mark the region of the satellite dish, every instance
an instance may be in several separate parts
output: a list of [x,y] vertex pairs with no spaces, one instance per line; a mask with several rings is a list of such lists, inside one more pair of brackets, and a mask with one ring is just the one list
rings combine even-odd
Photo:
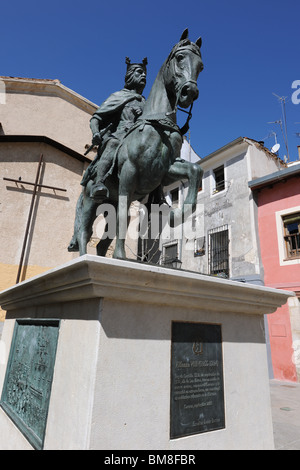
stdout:
[[276,153],[277,153],[280,148],[280,144],[276,143],[278,144],[276,144],[271,148],[271,152],[275,154]]

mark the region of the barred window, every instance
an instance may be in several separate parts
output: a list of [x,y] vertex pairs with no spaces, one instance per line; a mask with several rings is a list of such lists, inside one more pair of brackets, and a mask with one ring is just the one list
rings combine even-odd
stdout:
[[284,232],[284,237],[286,252],[286,258],[289,259],[296,258],[300,258],[300,212],[296,213],[290,214],[282,218],[283,222]]
[[228,227],[229,226],[225,225],[208,231],[209,252],[209,273],[212,275],[217,275],[221,277],[229,278],[229,240]]

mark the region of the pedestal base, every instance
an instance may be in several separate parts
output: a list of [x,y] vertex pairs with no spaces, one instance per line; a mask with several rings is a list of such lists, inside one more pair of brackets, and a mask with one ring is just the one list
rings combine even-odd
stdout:
[[[15,404],[15,412],[26,424],[25,431],[7,410],[11,399],[10,367],[22,361],[19,350],[13,352],[12,337],[17,324],[43,325],[44,320],[59,320],[58,338],[45,428],[41,440],[43,449],[180,450],[207,449],[273,449],[273,437],[263,315],[275,311],[293,293],[213,278],[196,274],[126,261],[120,261],[86,255],[62,266],[17,285],[0,294],[0,304],[7,312],[2,338],[6,351],[5,363],[0,365],[0,389],[2,393],[0,413],[0,449],[23,449],[35,447],[26,432],[26,426],[32,426],[32,407],[44,389],[39,385],[47,371],[43,368],[40,378],[27,371],[27,377],[13,386],[19,391],[21,405]],[[47,345],[47,330],[43,330],[45,344]],[[8,361],[9,353],[18,359]]]

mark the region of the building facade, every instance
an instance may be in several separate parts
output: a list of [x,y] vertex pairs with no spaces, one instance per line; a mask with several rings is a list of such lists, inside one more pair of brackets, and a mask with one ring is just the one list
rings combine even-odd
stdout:
[[[263,192],[255,189],[261,189],[261,181],[267,181],[272,174],[276,181],[284,181],[288,174],[295,173],[297,166],[293,169],[271,152],[260,142],[247,138],[238,138],[215,152],[198,161],[204,171],[202,186],[199,190],[196,211],[183,225],[168,233],[164,229],[164,223],[160,227],[160,240],[150,239],[143,251],[144,256],[148,251],[148,260],[152,262],[234,280],[290,290],[298,292],[300,275],[299,256],[299,232],[285,233],[285,247],[290,243],[292,260],[287,260],[283,245],[278,245],[277,238],[282,213],[286,224],[296,224],[291,218],[298,217],[300,201],[299,196],[298,178],[293,179],[293,187],[286,183],[286,189],[292,193],[287,198],[278,188],[278,184],[273,188],[274,208],[263,202]],[[283,380],[299,380],[299,357],[300,344],[299,321],[299,302],[297,298],[290,298],[288,303],[276,313],[265,318],[265,330],[268,355],[270,376]],[[166,188],[166,199],[169,205],[181,207],[188,189],[188,181]],[[273,247],[277,244],[283,265],[278,264],[278,255]],[[279,265],[275,271],[274,263]],[[269,188],[268,197],[272,194]],[[268,250],[273,254],[270,258]],[[284,231],[291,225],[286,225]],[[277,219],[274,214],[278,212]]]
[[279,380],[300,381],[300,248],[300,162],[292,164],[280,171],[252,181],[249,184],[257,203],[258,211],[258,226],[262,261],[264,269],[264,282],[266,286],[295,292],[296,296],[289,299],[288,303],[281,307],[273,314],[268,316],[268,327],[274,377]]
[[[230,279],[263,284],[263,269],[261,261],[257,225],[257,208],[251,191],[248,186],[248,181],[286,167],[285,163],[269,151],[261,144],[251,139],[241,137],[198,161],[204,172],[202,185],[198,193],[196,212],[189,217],[184,224],[169,233],[163,232],[159,241],[153,249],[156,254],[155,261],[164,264],[169,264],[175,259],[179,259],[182,268],[204,274],[222,276]],[[165,188],[167,203],[174,207],[182,205],[188,189],[188,182],[185,181]],[[152,239],[147,245],[151,250]],[[188,151],[184,156],[187,160]]]
[[[204,171],[203,182],[198,194],[197,211],[184,224],[166,238],[162,234],[159,242],[155,246],[156,262],[174,267],[179,267],[209,275],[225,277],[242,282],[248,282],[296,292],[296,297],[291,297],[288,302],[275,313],[265,318],[265,330],[268,353],[270,377],[281,380],[294,381],[300,380],[300,314],[299,306],[300,254],[300,225],[299,164],[286,164],[261,143],[248,138],[239,138],[199,161]],[[166,188],[167,202],[173,206],[182,206],[187,190],[187,182]]]

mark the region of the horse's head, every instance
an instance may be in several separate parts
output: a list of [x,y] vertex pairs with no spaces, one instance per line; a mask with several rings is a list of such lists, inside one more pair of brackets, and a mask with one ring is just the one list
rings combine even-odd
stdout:
[[203,69],[203,64],[201,56],[200,49],[202,42],[201,37],[194,43],[188,39],[188,30],[186,29],[183,33],[179,41],[173,48],[167,59],[164,75],[166,88],[175,96],[175,105],[179,105],[184,108],[186,108],[192,104],[198,97],[199,92],[197,84],[197,79],[199,74]]

